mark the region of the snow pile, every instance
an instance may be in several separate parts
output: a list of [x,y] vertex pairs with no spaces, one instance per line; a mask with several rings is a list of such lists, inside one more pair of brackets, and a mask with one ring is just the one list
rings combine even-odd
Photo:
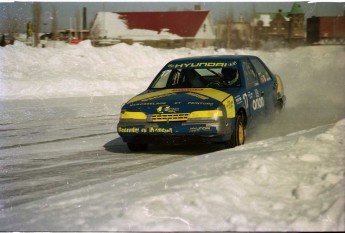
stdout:
[[[345,72],[345,51],[343,47],[336,46],[322,47],[304,47],[291,50],[281,50],[274,52],[239,50],[235,51],[222,49],[215,51],[211,48],[195,50],[184,48],[172,50],[157,49],[139,45],[130,46],[125,44],[119,44],[111,47],[99,48],[92,47],[89,41],[85,41],[78,45],[68,45],[64,47],[39,49],[25,46],[18,41],[14,46],[0,47],[0,99],[45,98],[83,96],[134,95],[144,90],[163,66],[169,61],[176,58],[201,55],[252,54],[261,57],[271,69],[282,77],[289,100],[296,104],[315,98],[320,99],[322,105],[328,101],[338,101],[339,97],[335,99],[331,96],[338,95],[344,96],[345,79],[342,77]],[[328,89],[335,93],[325,95],[323,92]],[[291,99],[291,95],[299,98]],[[312,86],[302,89],[306,85]]]
[[[113,226],[113,230],[171,230],[222,231],[226,230],[245,231],[290,231],[345,230],[345,202],[344,145],[345,120],[341,120],[334,127],[324,132],[325,127],[300,132],[280,138],[276,138],[249,144],[232,150],[216,152],[211,155],[198,157],[164,168],[158,169],[149,175],[154,179],[148,184],[139,184],[141,178],[137,177],[133,183],[128,183],[128,188],[132,185],[139,185],[135,188],[141,190],[140,198],[129,199],[125,209],[119,209],[120,219],[113,218],[109,223],[109,227]],[[134,193],[130,191],[126,194],[130,197]]]
[[[29,98],[41,98],[60,97],[83,96],[119,95],[138,92],[141,91],[143,86],[147,86],[150,80],[158,70],[157,60],[163,60],[159,51],[149,48],[145,48],[135,56],[129,56],[129,54],[134,54],[139,49],[135,46],[128,46],[123,44],[113,47],[99,49],[91,46],[89,40],[77,46],[70,45],[59,49],[51,48],[39,49],[23,46],[9,46],[1,49],[0,55],[1,91],[0,98],[8,99]],[[151,54],[153,59],[147,60],[147,54]],[[127,82],[135,82],[134,85],[129,86]]]
[[345,180],[344,165],[345,119],[332,126],[324,126],[302,131],[285,136],[251,143],[229,150],[224,150],[209,154],[198,156],[124,178],[86,187],[19,206],[2,210],[0,217],[0,229],[22,231],[230,231],[341,231],[345,229],[345,213],[344,208],[345,192],[344,188]]

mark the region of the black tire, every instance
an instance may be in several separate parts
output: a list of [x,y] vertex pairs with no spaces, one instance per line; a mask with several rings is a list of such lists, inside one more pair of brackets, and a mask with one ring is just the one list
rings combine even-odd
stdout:
[[236,121],[235,128],[233,132],[229,141],[225,142],[225,147],[228,148],[232,148],[241,145],[243,145],[245,141],[245,126],[243,117],[239,115],[236,116]]
[[284,105],[282,101],[280,100],[278,100],[275,106],[275,112],[276,114],[280,114],[283,110]]
[[148,144],[134,143],[127,143],[127,145],[130,151],[137,152],[146,151],[148,147]]

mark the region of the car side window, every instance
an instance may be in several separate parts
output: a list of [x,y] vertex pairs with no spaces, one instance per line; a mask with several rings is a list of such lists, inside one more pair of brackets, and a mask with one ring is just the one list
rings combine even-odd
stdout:
[[152,86],[154,88],[165,88],[167,85],[167,83],[171,73],[171,70],[164,70],[166,71],[162,71],[162,72],[159,76],[159,77]]
[[251,65],[249,62],[250,61],[243,61],[242,64],[243,64],[243,68],[246,82],[247,88],[252,88],[259,85],[259,83],[256,74]]
[[182,87],[185,85],[186,81],[185,75],[181,75],[181,71],[179,70],[174,70],[176,69],[172,70],[168,70],[162,71],[156,80],[151,86],[151,88],[177,88]]
[[268,82],[267,81],[273,80],[272,79],[269,74],[264,65],[256,58],[252,58],[250,59],[257,72],[261,84]]

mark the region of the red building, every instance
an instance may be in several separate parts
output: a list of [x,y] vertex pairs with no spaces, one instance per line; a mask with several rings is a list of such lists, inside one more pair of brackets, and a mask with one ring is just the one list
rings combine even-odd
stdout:
[[324,16],[325,17],[313,17],[307,19],[307,42],[311,44],[315,43],[336,44],[345,44],[345,16],[328,17]]
[[215,35],[210,18],[209,11],[193,10],[195,11],[178,11],[156,12],[118,12],[114,13],[108,12],[99,12],[96,16],[91,29],[92,40],[100,43],[111,40],[119,42],[133,43],[137,42],[155,47],[169,48],[182,47],[199,47],[214,46]]

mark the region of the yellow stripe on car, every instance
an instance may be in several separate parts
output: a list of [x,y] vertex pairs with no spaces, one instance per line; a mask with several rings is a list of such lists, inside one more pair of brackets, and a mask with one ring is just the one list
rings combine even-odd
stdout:
[[227,99],[222,102],[226,109],[227,117],[228,118],[234,118],[236,116],[234,100],[233,96],[230,95]]
[[284,94],[283,86],[282,83],[281,79],[279,75],[276,75],[277,85],[277,92],[278,96],[283,96]]
[[214,99],[219,100],[217,101],[222,102],[226,109],[227,117],[228,118],[234,118],[236,114],[235,115],[235,110],[234,99],[231,95],[225,92],[215,89],[210,88],[206,88],[204,89],[193,89],[193,91],[192,92],[207,96]]
[[122,119],[131,119],[142,120],[146,120],[147,117],[145,113],[141,112],[133,112],[125,111],[127,112],[122,113],[120,117]]
[[210,97],[219,101],[220,102],[224,101],[229,95],[228,93],[215,89],[210,88],[206,88],[204,89],[193,89],[193,91],[192,92],[204,95]]
[[234,97],[229,94],[223,91],[211,88],[186,88],[182,89],[168,89],[147,93],[134,97],[126,103],[132,103],[138,101],[149,101],[155,99],[173,95],[177,94],[180,92],[186,92],[195,93],[212,98],[220,102],[225,106],[227,115],[227,118],[232,118],[236,116],[235,112]]
[[193,118],[214,118],[221,117],[223,116],[223,112],[220,110],[205,110],[203,111],[195,111],[190,114],[188,118],[190,119]]

